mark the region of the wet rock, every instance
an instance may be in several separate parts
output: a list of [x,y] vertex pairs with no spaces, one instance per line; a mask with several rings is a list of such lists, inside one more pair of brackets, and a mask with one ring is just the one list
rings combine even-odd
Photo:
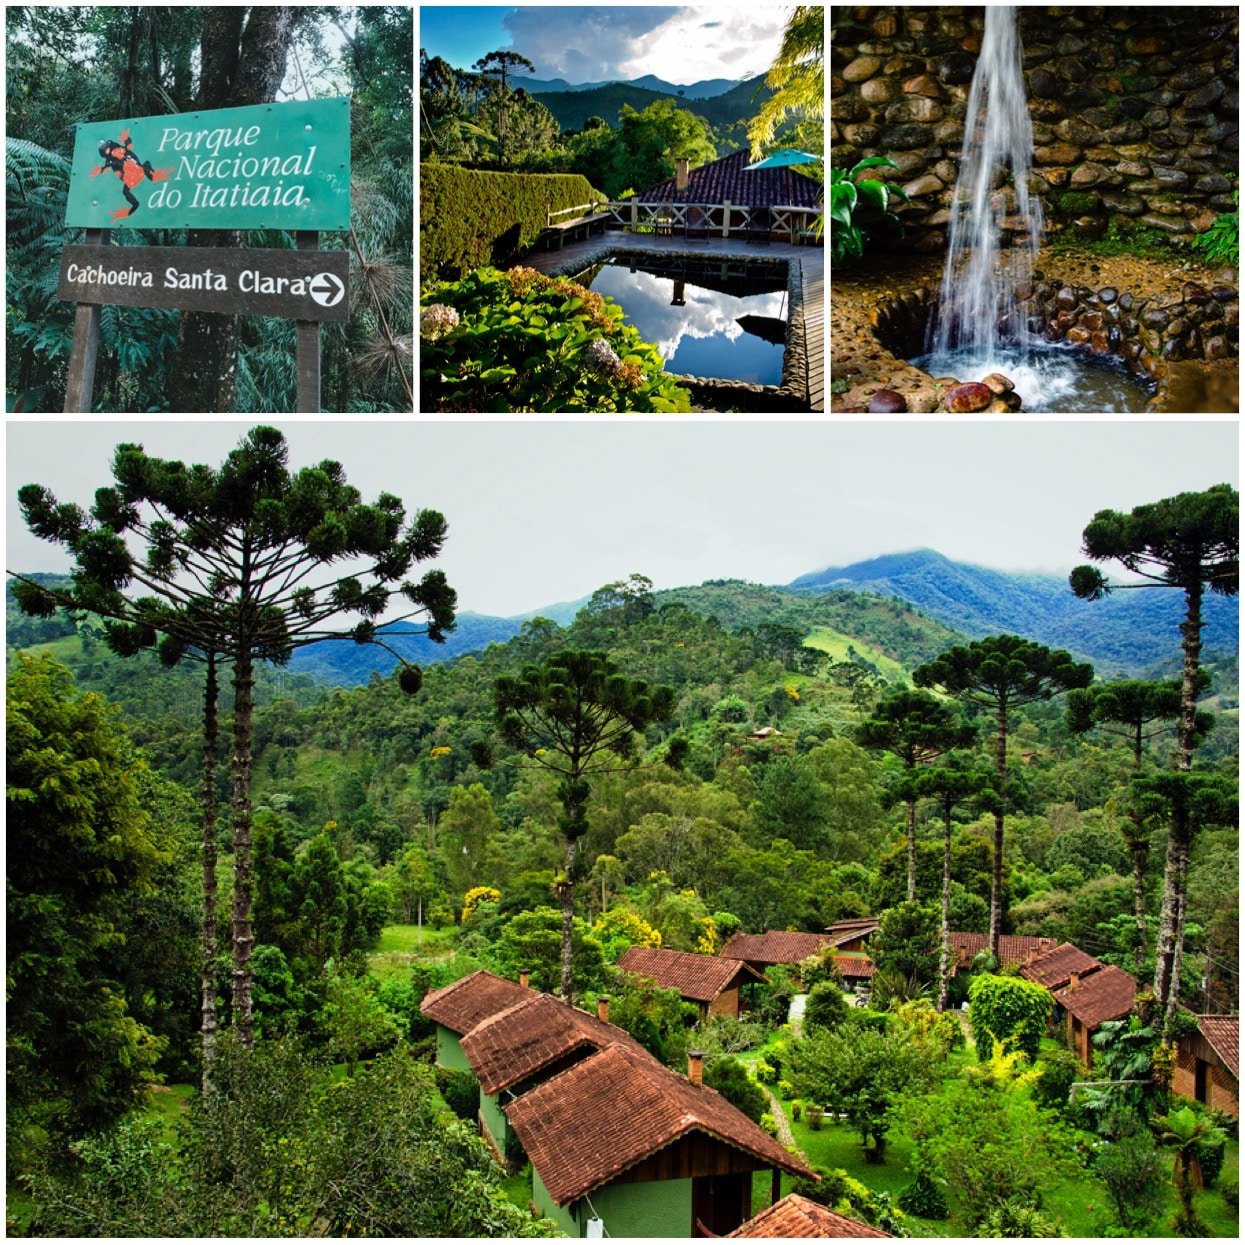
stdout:
[[981,383],[988,387],[993,394],[1000,395],[1014,391],[1015,387],[1014,382],[1003,374],[995,372],[983,377]]
[[1173,90],[1181,93],[1198,88],[1208,83],[1215,78],[1215,71],[1212,65],[1194,65],[1187,67],[1173,75],[1168,82],[1168,86]]
[[864,55],[852,60],[842,71],[843,78],[848,82],[862,82],[874,76],[882,66],[882,60],[876,56]]
[[1126,292],[1119,296],[1118,303],[1119,307],[1126,312],[1131,311],[1134,305],[1134,298],[1130,293]]
[[1080,146],[1086,146],[1094,144],[1098,138],[1098,130],[1078,118],[1073,117],[1060,122],[1055,128],[1058,135],[1065,142]]
[[1059,188],[1066,185],[1069,177],[1069,170],[1065,168],[1045,168],[1037,170],[1041,177],[1051,186]]
[[1179,101],[1180,95],[1176,92],[1165,89],[1146,91],[1141,97],[1148,103],[1161,107],[1169,107]]
[[1208,303],[1212,297],[1211,292],[1202,285],[1189,281],[1182,286],[1182,291],[1185,302],[1200,305]]
[[1081,314],[1079,318],[1079,323],[1080,327],[1094,332],[1102,328],[1103,324],[1103,314],[1099,311],[1089,311]]
[[1169,323],[1171,316],[1164,310],[1153,307],[1144,311],[1141,317],[1142,324],[1147,328],[1162,329]]
[[1150,165],[1135,161],[1121,161],[1115,165],[1115,171],[1129,177],[1148,177],[1151,173]]
[[1163,359],[1169,362],[1183,360],[1186,356],[1186,350],[1182,342],[1178,340],[1168,340],[1164,344],[1160,353]]
[[976,63],[975,57],[962,52],[953,52],[937,60],[936,70],[938,78],[944,83],[950,85],[965,85],[971,82]]
[[1229,326],[1239,326],[1239,302],[1234,301],[1224,304],[1225,316],[1225,323]]
[[1189,180],[1188,175],[1180,170],[1172,168],[1166,168],[1156,164],[1153,170],[1153,175],[1163,188],[1180,188],[1186,186]]
[[896,166],[895,175],[896,180],[910,179],[919,173],[924,171],[928,163],[924,155],[916,151],[905,151],[901,152],[893,152],[890,157]]
[[1146,101],[1132,97],[1128,97],[1120,100],[1117,106],[1119,113],[1131,119],[1139,119],[1147,109]]
[[951,388],[944,396],[943,403],[945,410],[954,413],[970,413],[985,410],[994,398],[992,391],[984,384],[977,382],[968,382]]
[[1137,197],[1125,194],[1115,194],[1103,193],[1102,198],[1103,205],[1108,211],[1129,216],[1139,215],[1146,210],[1146,203]]
[[1143,126],[1133,120],[1128,120],[1111,128],[1104,130],[1101,136],[1102,141],[1113,146],[1132,144],[1145,137],[1146,131]]
[[1059,290],[1055,297],[1055,303],[1056,307],[1066,310],[1070,310],[1076,306],[1078,301],[1076,292],[1071,288],[1065,286]]
[[1160,55],[1169,51],[1170,47],[1168,41],[1154,34],[1131,34],[1125,39],[1124,50],[1129,55]]
[[1140,343],[1135,341],[1131,342],[1124,342],[1119,349],[1121,356],[1127,361],[1131,363],[1136,361],[1141,353],[1142,347]]
[[1057,144],[1049,146],[1034,148],[1034,163],[1038,165],[1069,165],[1075,162],[1080,156],[1079,148],[1063,144]]
[[1118,294],[1116,289],[1112,287],[1104,287],[1098,291],[1098,300],[1104,304],[1111,304],[1117,301]]
[[1235,353],[1226,337],[1219,334],[1206,339],[1203,348],[1204,358],[1211,360],[1230,357]]
[[1194,191],[1205,194],[1216,194],[1228,192],[1231,188],[1232,183],[1221,174],[1213,173],[1198,178],[1194,184]]
[[935,100],[946,100],[946,94],[939,82],[932,76],[928,74],[922,74],[905,81],[902,88],[905,94],[913,94],[923,96]]
[[886,108],[886,121],[893,123],[920,122],[928,123],[940,120],[944,114],[942,105],[930,99],[920,96],[908,96]]
[[1189,109],[1198,110],[1208,108],[1226,94],[1227,89],[1223,81],[1215,80],[1204,86],[1184,96],[1184,106]]
[[958,150],[963,141],[964,135],[964,128],[962,122],[957,120],[945,120],[937,125],[933,131],[933,135],[936,142],[945,146]]
[[1213,298],[1224,303],[1234,301],[1237,297],[1237,290],[1230,286],[1224,285],[1217,285],[1211,291]]
[[1091,333],[1090,340],[1091,349],[1096,353],[1101,354],[1109,353],[1110,345],[1108,334],[1100,331]]
[[1213,298],[1204,309],[1203,321],[1209,324],[1217,322],[1224,318],[1223,304]]
[[1087,161],[1072,171],[1070,185],[1074,187],[1083,187],[1099,184],[1107,175],[1107,170],[1102,165]]
[[869,118],[869,108],[866,102],[857,95],[838,95],[831,98],[831,118],[841,122],[863,121]]
[[984,409],[985,413],[1010,413],[1012,409],[1004,399],[1000,398],[995,398]]
[[1154,351],[1161,349],[1163,339],[1161,333],[1154,329],[1146,328],[1141,330],[1140,335],[1140,339],[1147,349]]
[[1057,333],[1061,336],[1076,324],[1076,317],[1074,313],[1070,311],[1059,311],[1056,316],[1053,325]]
[[907,402],[903,395],[893,390],[884,388],[876,391],[868,403],[868,413],[899,413],[908,411]]
[[1181,234],[1190,232],[1190,226],[1181,218],[1163,216],[1156,214],[1148,214],[1139,218],[1141,223],[1170,233]]
[[898,98],[900,93],[899,83],[894,78],[880,77],[865,82],[861,88],[861,97],[868,102],[879,105],[889,104]]
[[1160,108],[1153,108],[1142,119],[1142,124],[1151,129],[1159,129],[1170,125],[1170,114],[1167,110]]
[[1177,318],[1169,322],[1169,323],[1163,331],[1163,336],[1165,340],[1170,340],[1184,336],[1188,331],[1190,326],[1187,320],[1183,318]]
[[885,147],[899,151],[908,151],[927,146],[928,131],[919,124],[900,124],[885,129],[880,138]]
[[1040,99],[1057,99],[1062,95],[1063,86],[1060,80],[1055,74],[1044,68],[1039,68],[1032,71],[1029,80],[1029,89],[1031,94]]
[[1084,344],[1089,341],[1091,336],[1090,332],[1086,329],[1078,327],[1072,327],[1066,334],[1067,340],[1076,344]]
[[1139,322],[1134,318],[1130,317],[1126,317],[1120,320],[1120,331],[1126,336],[1134,336],[1138,333],[1139,327]]
[[[880,126],[866,123],[846,125],[843,130],[844,138],[849,142],[861,147],[875,147],[881,133]],[[876,177],[879,171],[875,170],[870,175]]]

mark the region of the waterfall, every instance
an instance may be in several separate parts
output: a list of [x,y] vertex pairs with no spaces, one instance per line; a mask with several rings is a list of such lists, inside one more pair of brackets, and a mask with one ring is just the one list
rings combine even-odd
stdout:
[[[1034,140],[1025,95],[1020,39],[1014,6],[987,6],[982,47],[971,84],[958,180],[953,194],[948,251],[937,312],[929,328],[927,348],[937,354],[961,347],[986,360],[995,354],[1001,340],[1025,341],[1028,333],[1017,306],[1017,289],[1027,292],[1042,233],[1041,203],[1028,192]],[[1005,249],[1002,244],[1005,226],[1013,235],[1013,245]],[[1006,185],[1005,171],[1011,167],[1011,188]]]

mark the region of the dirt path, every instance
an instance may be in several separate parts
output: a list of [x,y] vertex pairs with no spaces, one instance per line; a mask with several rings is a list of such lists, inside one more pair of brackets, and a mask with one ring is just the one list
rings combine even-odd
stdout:
[[807,1157],[796,1144],[789,1122],[778,1098],[767,1086],[761,1086],[770,1103],[771,1113],[775,1121],[777,1133],[776,1140],[783,1146],[793,1149],[798,1157],[807,1164]]

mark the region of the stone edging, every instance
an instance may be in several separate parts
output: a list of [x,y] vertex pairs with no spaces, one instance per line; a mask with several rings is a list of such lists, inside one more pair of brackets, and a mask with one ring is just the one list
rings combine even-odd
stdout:
[[[805,321],[802,263],[798,258],[770,259],[787,265],[788,317],[781,385],[777,387],[746,382],[670,373],[675,382],[689,390],[696,401],[703,404],[744,405],[744,409],[772,413],[807,411],[809,407],[807,337]],[[697,259],[705,257],[693,253],[664,251],[658,248],[621,247],[606,243],[595,250],[549,268],[547,275],[571,276],[615,256],[628,257],[649,255],[660,258],[676,255]],[[765,257],[743,253],[724,257],[745,260]]]

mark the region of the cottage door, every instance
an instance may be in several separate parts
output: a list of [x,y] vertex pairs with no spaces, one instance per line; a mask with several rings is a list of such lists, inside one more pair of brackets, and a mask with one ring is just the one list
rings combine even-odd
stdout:
[[1209,1075],[1209,1064],[1204,1060],[1197,1058],[1195,1063],[1194,1082],[1194,1098],[1200,1103],[1209,1105],[1208,1089]]
[[691,1233],[692,1237],[722,1236],[734,1230],[750,1217],[752,1173],[741,1173],[727,1175],[694,1177],[692,1184],[692,1218]]

